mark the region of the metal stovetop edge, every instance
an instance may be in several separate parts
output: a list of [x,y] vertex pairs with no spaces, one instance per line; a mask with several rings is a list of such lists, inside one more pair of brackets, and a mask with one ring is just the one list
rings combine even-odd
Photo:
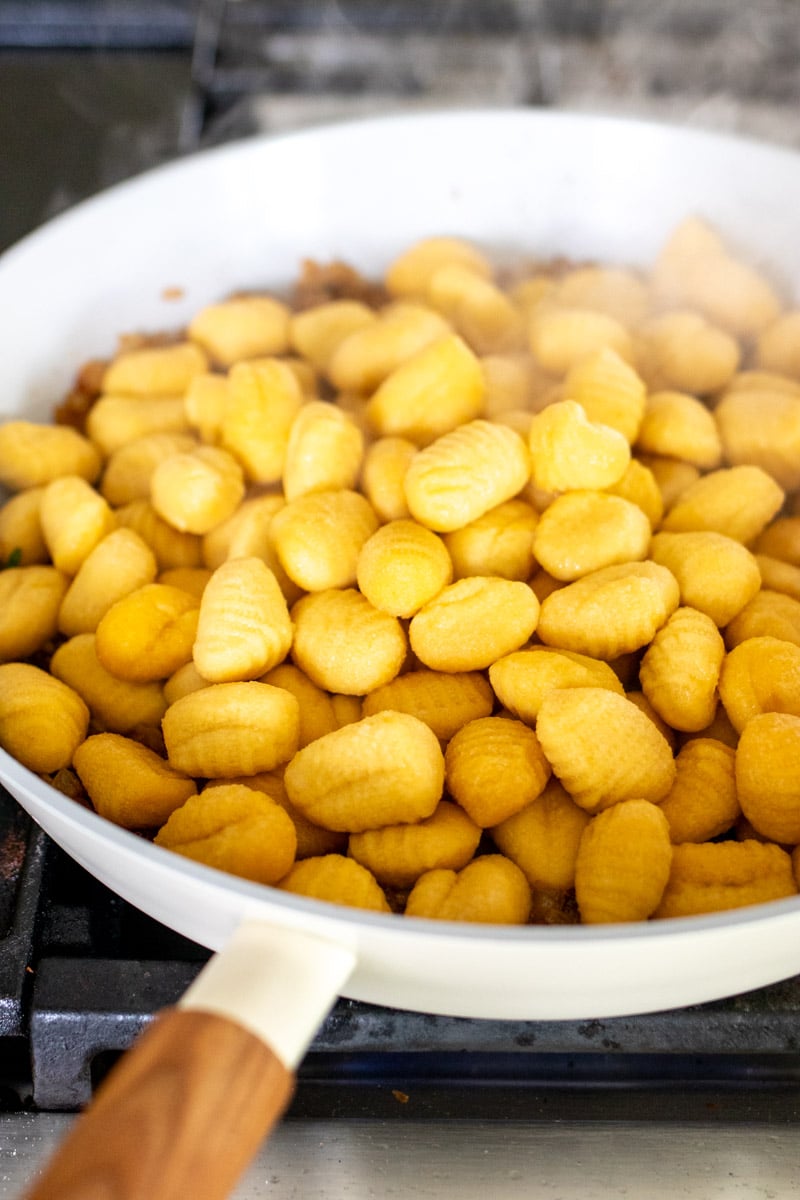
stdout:
[[[231,1197],[236,1200],[317,1200],[337,1197],[388,1197],[484,1200],[488,1194],[501,1200],[618,1200],[622,1196],[638,1200],[714,1200],[725,1197],[737,1200],[789,1200],[800,1195],[796,1133],[790,1129],[767,1129],[746,1124],[725,1127],[666,1125],[620,1127],[601,1121],[590,1123],[452,1122],[312,1121],[284,1123],[264,1146]],[[16,1200],[68,1129],[73,1117],[52,1115],[0,1117],[0,1200]]]

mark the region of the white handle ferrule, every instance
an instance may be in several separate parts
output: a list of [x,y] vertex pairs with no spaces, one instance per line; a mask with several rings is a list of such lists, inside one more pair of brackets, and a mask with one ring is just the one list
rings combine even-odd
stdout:
[[228,945],[208,962],[179,1002],[178,1007],[215,1013],[238,1022],[268,1044],[289,1069],[295,1069],[355,965],[356,957],[354,950],[301,931],[275,927],[256,920],[247,920],[239,926]]

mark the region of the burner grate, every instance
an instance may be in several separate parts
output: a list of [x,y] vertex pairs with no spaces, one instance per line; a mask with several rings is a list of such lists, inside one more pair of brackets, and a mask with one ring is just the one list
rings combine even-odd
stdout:
[[5,791],[0,788],[0,1039],[21,1036],[24,1032],[24,1008],[29,987],[37,906],[45,855],[46,839]]

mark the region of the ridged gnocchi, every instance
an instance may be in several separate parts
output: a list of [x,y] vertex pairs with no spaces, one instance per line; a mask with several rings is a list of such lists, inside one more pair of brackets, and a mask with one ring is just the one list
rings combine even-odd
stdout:
[[286,601],[275,576],[261,558],[249,557],[228,560],[213,573],[202,593],[192,656],[199,673],[210,682],[217,683],[258,678],[282,662],[291,648],[293,629]]
[[725,643],[714,622],[705,614],[689,607],[679,607],[655,635],[641,661],[639,677],[643,692],[654,709],[668,725],[677,730],[699,733],[712,721],[716,710],[718,681],[725,653]]
[[260,883],[275,884],[285,877],[294,863],[296,848],[296,833],[290,817],[278,803],[262,792],[241,783],[207,789],[191,798],[174,811],[155,836],[156,843],[188,858]]
[[419,878],[409,895],[405,911],[408,916],[445,920],[510,925],[522,925],[527,923],[531,908],[531,891],[524,874],[511,860],[499,854],[487,854],[475,859],[459,871],[438,868],[430,871]]
[[680,593],[677,581],[669,570],[651,561],[617,564],[597,569],[549,595],[542,603],[537,629],[539,637],[548,646],[572,650],[591,657],[609,660],[647,645],[677,607]]
[[392,711],[383,711],[330,733],[292,755],[283,778],[289,800],[308,818],[324,828],[354,832],[422,820],[431,816],[442,795],[444,780],[444,759],[438,740],[425,723],[410,715]]
[[471,721],[455,733],[448,744],[445,756],[446,789],[479,827],[486,828],[499,824],[532,802],[543,790],[552,772],[535,732],[522,722],[500,717],[489,716]]
[[588,812],[594,813],[628,799],[644,799],[657,803],[669,792],[675,777],[675,764],[670,747],[653,722],[625,697],[606,689],[593,687],[553,689],[544,698],[540,707],[536,728],[539,741],[554,772],[577,804]]
[[463,527],[518,493],[528,481],[530,472],[528,451],[521,437],[508,427],[478,419],[442,435],[414,456],[405,475],[404,486],[408,506],[415,519],[437,532],[449,532]]
[[575,872],[575,891],[582,922],[590,924],[644,920],[651,916],[660,903],[669,879],[673,853],[667,820],[658,807],[643,800],[630,798],[594,816],[583,832],[578,849]]
[[797,310],[701,220],[675,230],[651,270],[559,262],[498,269],[480,247],[458,237],[428,237],[399,254],[379,283],[315,266],[293,296],[250,291],[204,307],[175,335],[129,338],[90,372],[96,385],[72,427],[13,420],[0,425],[0,484],[13,493],[0,507],[0,745],[46,778],[68,771],[71,789],[104,816],[196,861],[308,898],[421,918],[501,924],[641,921],[723,909],[796,894],[800,875],[800,405]]
[[412,823],[406,822],[351,833],[348,842],[348,854],[358,862],[370,869],[377,879],[386,886],[401,888],[413,885],[425,872],[436,869],[459,870],[471,861],[480,841],[481,829],[463,809],[443,799],[430,815]]

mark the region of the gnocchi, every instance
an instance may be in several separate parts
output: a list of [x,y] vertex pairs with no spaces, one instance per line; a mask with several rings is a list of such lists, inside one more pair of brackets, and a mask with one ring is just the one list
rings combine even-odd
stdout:
[[796,894],[800,851],[800,399],[796,310],[701,221],[687,221],[669,238],[650,271],[596,264],[499,271],[480,248],[461,238],[428,237],[397,256],[380,283],[307,305],[263,292],[207,305],[175,337],[129,340],[96,371],[99,392],[77,428],[12,420],[0,426],[0,484],[13,494],[0,506],[0,745],[47,779],[67,769],[95,811],[183,856],[304,897],[418,918],[503,924],[642,921],[728,908]]

